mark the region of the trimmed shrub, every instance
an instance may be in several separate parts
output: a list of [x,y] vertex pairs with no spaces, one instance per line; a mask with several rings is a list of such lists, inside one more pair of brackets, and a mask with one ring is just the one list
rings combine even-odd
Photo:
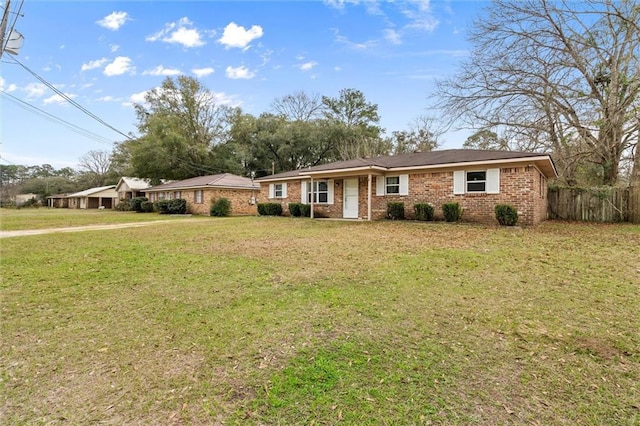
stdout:
[[446,222],[458,222],[462,215],[462,210],[460,207],[459,203],[455,202],[451,202],[449,203],[443,203],[442,208],[443,214]]
[[515,226],[518,221],[518,215],[517,210],[514,206],[507,204],[497,204],[495,207],[495,215],[497,220],[501,226]]
[[218,217],[225,217],[231,215],[231,202],[226,198],[219,198],[212,203],[210,210],[210,215]]
[[186,214],[187,212],[187,203],[185,199],[178,198],[176,199],[169,200],[168,208],[169,212],[169,214]]
[[257,208],[259,215],[264,216],[282,216],[283,210],[281,204],[277,203],[258,203]]
[[169,201],[171,200],[159,200],[154,203],[154,210],[158,212],[160,214],[169,214]]
[[115,206],[115,210],[118,211],[132,211],[130,200],[122,199],[124,200],[120,200],[118,204]]
[[143,212],[141,205],[144,202],[149,200],[145,197],[134,197],[129,200],[130,208],[132,211],[139,212]]
[[306,204],[300,203],[300,216],[305,217],[310,217],[311,215],[311,208],[310,204]]
[[154,205],[152,202],[148,201],[143,201],[140,206],[141,206],[141,212],[146,213],[150,213],[154,211]]
[[170,200],[161,200],[157,201],[154,205],[155,209],[161,214],[186,214],[187,210],[187,203],[185,199],[174,199]]
[[387,213],[386,218],[392,220],[403,220],[405,217],[405,208],[403,202],[387,202]]
[[415,216],[416,220],[427,221],[432,221],[434,214],[434,207],[427,203],[418,203],[414,205]]
[[301,208],[300,210],[301,203],[290,203],[288,204],[289,212],[293,217],[297,217],[301,216]]

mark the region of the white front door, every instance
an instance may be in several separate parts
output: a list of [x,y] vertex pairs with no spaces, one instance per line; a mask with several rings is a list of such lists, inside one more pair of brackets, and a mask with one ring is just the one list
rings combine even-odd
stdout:
[[357,178],[353,179],[344,179],[343,198],[343,218],[351,218],[358,219],[358,184],[359,182]]

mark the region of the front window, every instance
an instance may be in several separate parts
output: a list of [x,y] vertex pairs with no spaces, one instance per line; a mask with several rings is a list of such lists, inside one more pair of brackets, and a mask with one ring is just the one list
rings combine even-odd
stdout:
[[313,197],[313,203],[328,203],[328,181],[313,181],[313,187],[312,191],[308,195],[308,202],[311,203],[312,201],[312,195]]
[[386,177],[386,194],[399,194],[400,192],[400,179],[399,175],[394,177]]
[[486,192],[486,171],[474,171],[472,172],[466,172],[466,192]]
[[158,192],[158,200],[162,200],[165,199],[165,193],[163,192]]
[[284,194],[283,189],[283,184],[279,183],[281,184],[274,184],[274,194],[275,198],[282,198]]
[[176,199],[180,199],[181,197],[181,191],[175,191],[174,194],[174,198]]
[[201,190],[196,190],[194,193],[194,197],[195,203],[200,204],[203,202],[203,191]]

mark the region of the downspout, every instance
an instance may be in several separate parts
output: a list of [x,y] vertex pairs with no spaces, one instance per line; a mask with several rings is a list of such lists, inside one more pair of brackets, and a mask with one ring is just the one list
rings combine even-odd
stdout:
[[315,197],[314,188],[314,182],[313,177],[311,177],[310,188],[311,195],[310,210],[310,218],[313,219],[314,217],[314,195]]
[[368,197],[367,204],[367,220],[371,222],[371,217],[372,205],[371,207],[372,201],[372,192],[371,194],[372,188],[372,175],[370,172],[368,175],[368,190],[367,199]]

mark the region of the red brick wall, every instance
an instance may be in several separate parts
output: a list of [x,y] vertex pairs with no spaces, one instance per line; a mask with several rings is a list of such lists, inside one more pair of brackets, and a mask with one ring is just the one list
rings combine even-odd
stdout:
[[[497,224],[494,208],[496,204],[510,204],[517,208],[519,215],[519,225],[535,225],[546,219],[547,199],[547,181],[536,167],[522,166],[501,168],[500,177],[500,194],[488,194],[482,193],[458,195],[453,195],[453,170],[429,172],[421,172],[409,174],[409,196],[376,196],[376,176],[372,178],[371,188],[372,194],[372,220],[385,218],[388,201],[396,201],[405,203],[405,218],[414,219],[414,204],[427,202],[433,206],[436,220],[443,220],[442,205],[447,202],[459,202],[463,210],[463,221]],[[316,217],[342,218],[342,199],[344,183],[342,179],[334,179],[334,205],[315,205]],[[287,199],[269,199],[269,183],[261,184],[259,202],[278,202],[282,204],[284,213],[288,215],[288,202],[300,202],[300,181],[287,181]],[[359,176],[359,218],[367,219],[367,176]]]
[[[258,197],[258,190],[208,188],[203,190],[202,203],[195,203],[195,189],[180,190],[180,198],[187,200],[187,211],[192,214],[209,215],[212,202],[220,198],[227,198],[231,203],[231,215],[253,215],[257,214],[257,208],[255,204],[251,204],[251,197]],[[147,195],[153,202],[158,200],[157,193],[153,193],[153,197],[149,192]],[[174,191],[167,191],[173,197]],[[166,195],[164,199],[170,199]]]

